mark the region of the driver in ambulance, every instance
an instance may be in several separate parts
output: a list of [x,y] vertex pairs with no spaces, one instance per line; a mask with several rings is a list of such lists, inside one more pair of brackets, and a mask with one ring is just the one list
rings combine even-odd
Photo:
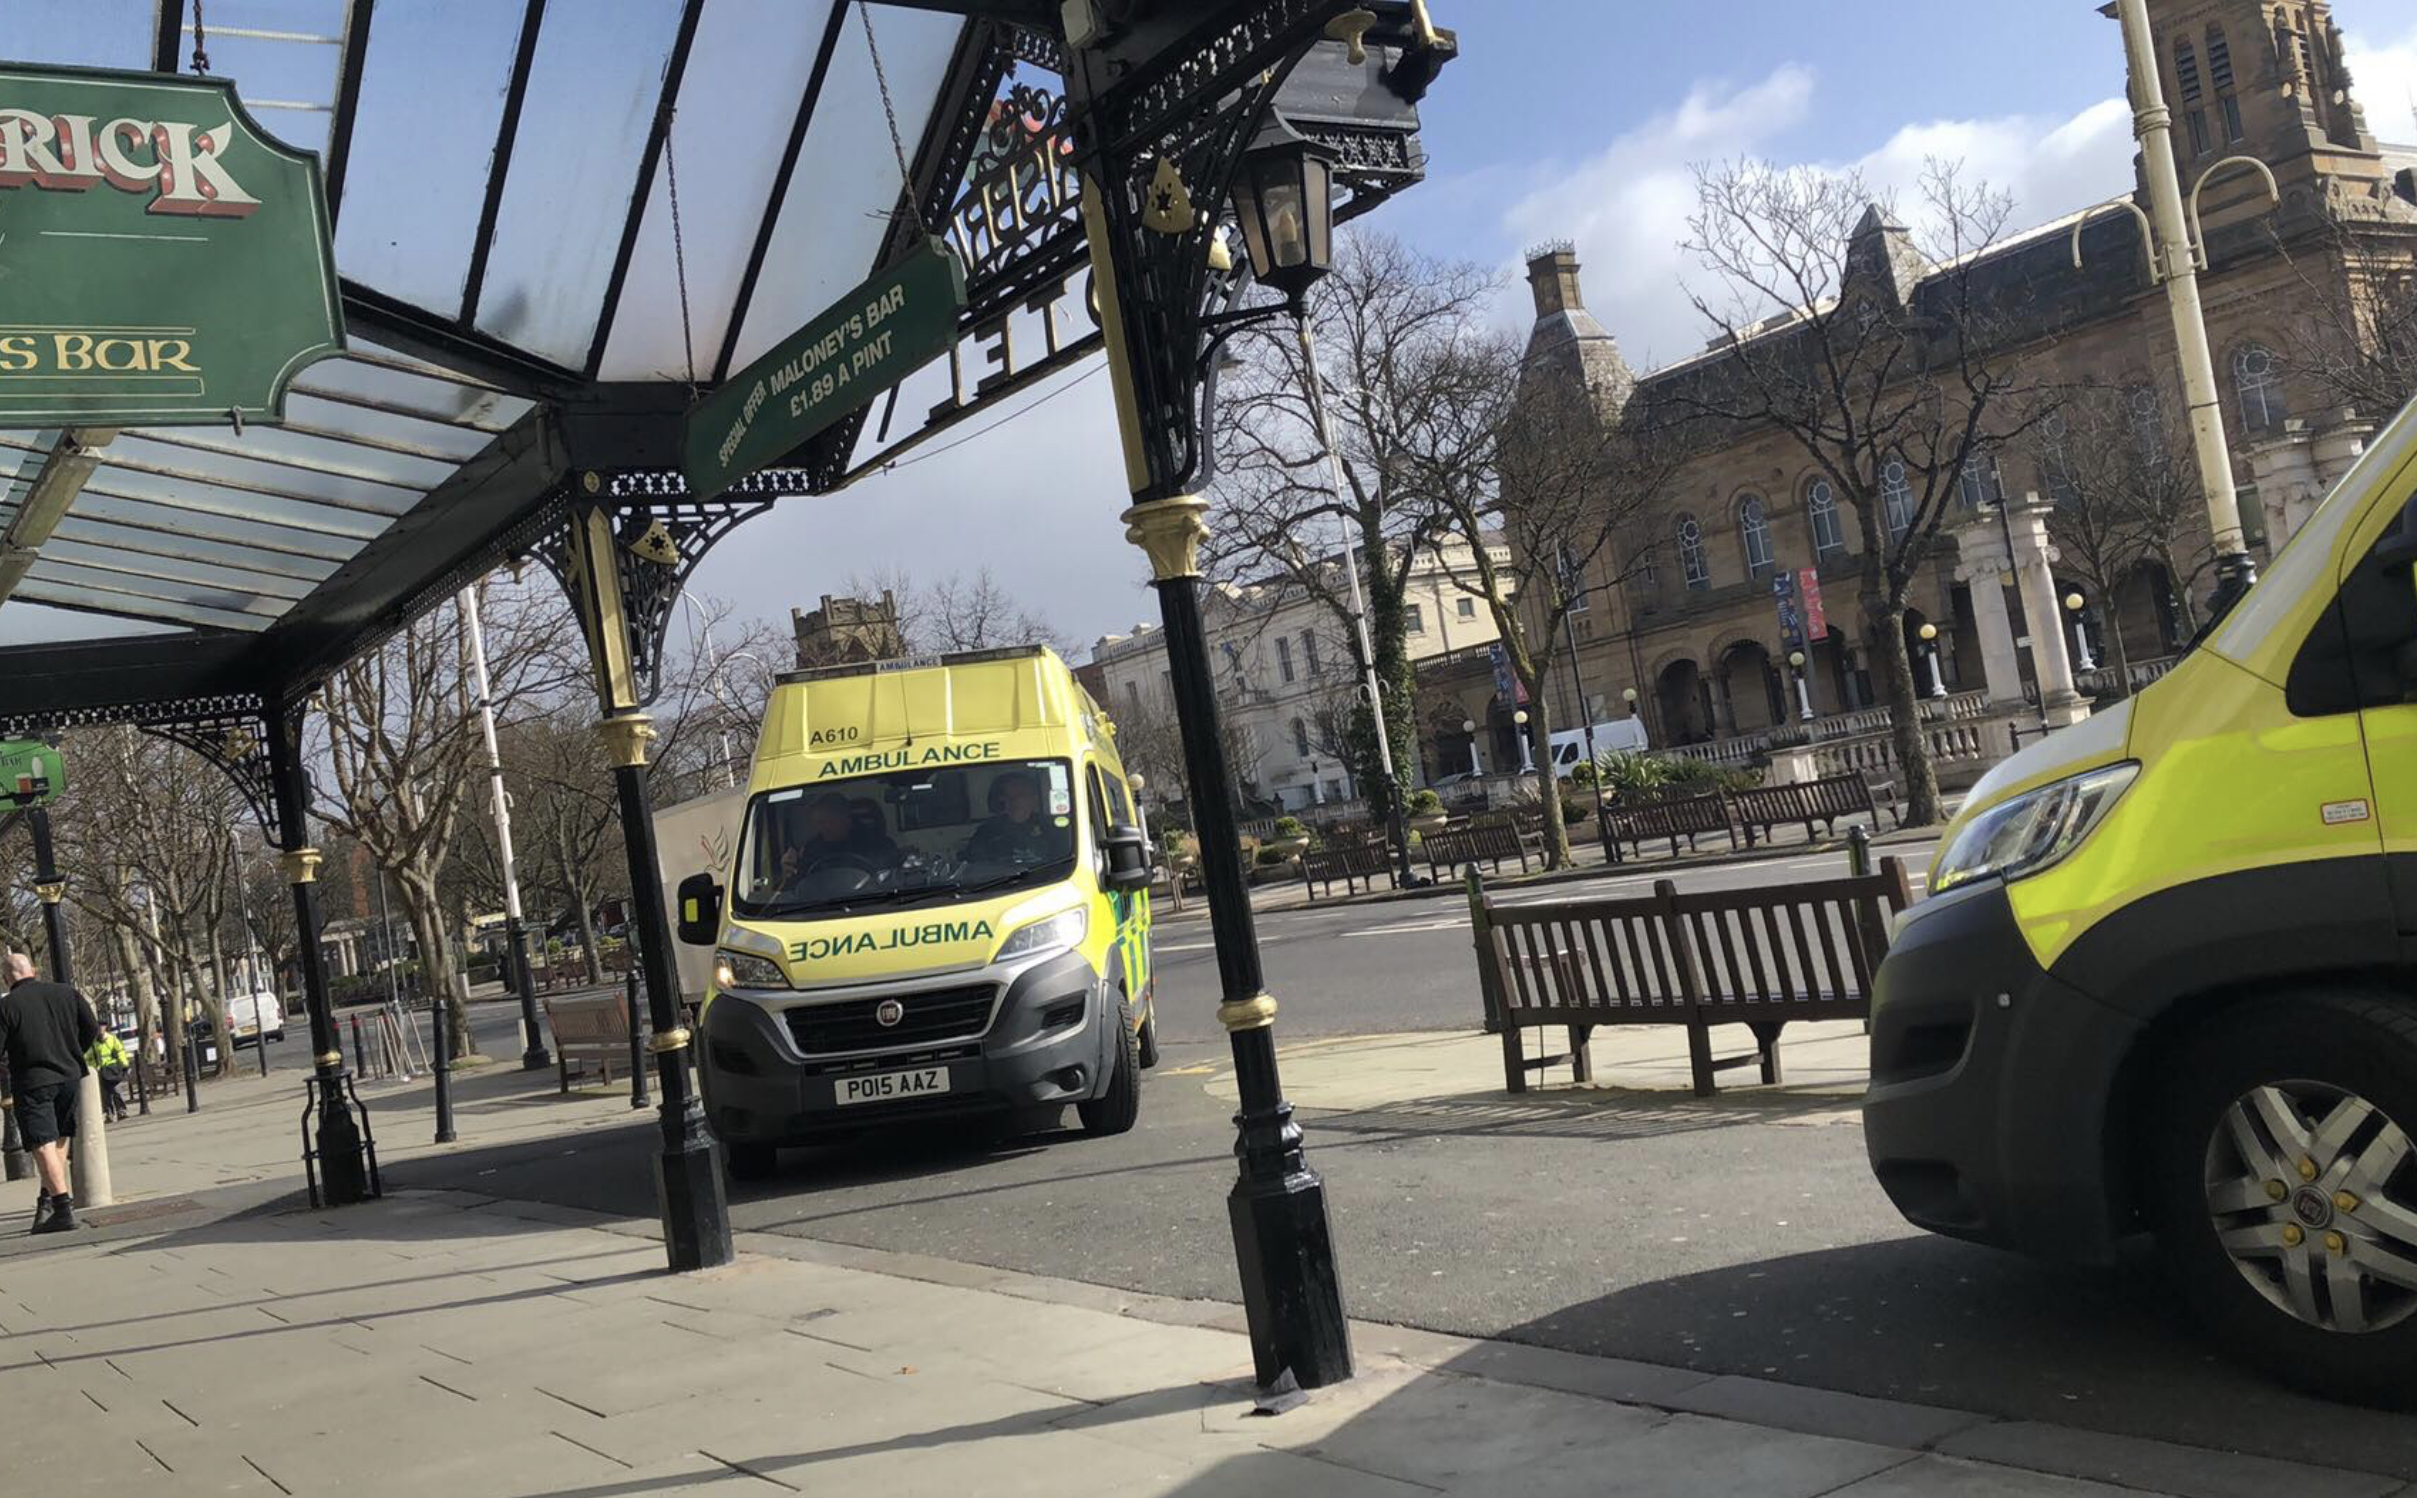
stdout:
[[808,839],[782,852],[780,866],[783,885],[825,867],[855,868],[873,874],[895,867],[899,856],[896,844],[876,830],[860,825],[847,798],[834,793],[823,795],[810,804],[807,811]]

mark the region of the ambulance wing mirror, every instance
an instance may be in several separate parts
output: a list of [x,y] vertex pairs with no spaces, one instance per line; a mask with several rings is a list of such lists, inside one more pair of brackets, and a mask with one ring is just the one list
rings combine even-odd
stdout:
[[1152,881],[1151,857],[1146,835],[1140,827],[1128,824],[1109,826],[1102,841],[1107,863],[1103,884],[1108,891],[1118,893],[1146,891]]
[[684,879],[678,887],[677,937],[683,943],[700,946],[712,946],[719,938],[722,910],[722,889],[710,873],[699,873]]

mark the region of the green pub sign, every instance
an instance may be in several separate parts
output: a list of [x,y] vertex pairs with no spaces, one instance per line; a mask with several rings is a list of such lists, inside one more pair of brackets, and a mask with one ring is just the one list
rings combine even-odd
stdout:
[[50,804],[65,789],[64,761],[57,748],[41,741],[0,741],[0,808],[13,809]]
[[809,440],[872,401],[954,345],[966,298],[963,266],[942,242],[931,238],[787,338],[689,411],[684,432],[683,471],[692,494],[719,494],[739,479],[781,462]]
[[198,424],[280,420],[286,386],[303,367],[344,347],[340,303],[319,162],[265,135],[243,108],[229,79],[0,64],[0,427]]

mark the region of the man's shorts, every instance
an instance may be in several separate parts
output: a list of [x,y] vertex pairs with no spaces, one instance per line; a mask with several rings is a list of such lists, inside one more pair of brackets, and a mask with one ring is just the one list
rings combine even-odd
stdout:
[[28,1149],[72,1138],[75,1132],[77,1092],[75,1084],[61,1084],[18,1088],[14,1101],[16,1118],[24,1146]]

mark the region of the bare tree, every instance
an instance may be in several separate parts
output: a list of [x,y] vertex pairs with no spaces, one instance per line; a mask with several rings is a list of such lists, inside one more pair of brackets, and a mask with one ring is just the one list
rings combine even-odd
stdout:
[[2347,211],[2326,217],[2326,230],[2312,243],[2294,248],[2278,238],[2301,290],[2292,300],[2299,316],[2283,322],[2281,361],[2303,386],[2318,393],[2326,410],[2352,409],[2373,420],[2387,417],[2417,394],[2417,226]]
[[[1325,612],[1361,678],[1367,670],[1346,566],[1361,574],[1369,642],[1395,756],[1394,798],[1406,795],[1415,758],[1415,674],[1408,645],[1409,583],[1450,525],[1423,476],[1483,461],[1470,448],[1488,437],[1468,421],[1452,351],[1486,336],[1500,281],[1483,266],[1434,258],[1385,235],[1348,235],[1309,301],[1319,369],[1291,324],[1254,327],[1231,344],[1244,362],[1221,385],[1215,424],[1218,511],[1205,562],[1212,577],[1236,584],[1275,579]],[[1348,748],[1353,778],[1365,788],[1384,784],[1372,721],[1362,702]],[[1320,403],[1334,459],[1320,439]]]
[[986,566],[968,576],[954,572],[928,581],[917,581],[904,567],[890,567],[868,574],[851,576],[846,586],[858,598],[892,597],[897,609],[897,627],[910,653],[937,654],[1035,644],[1048,646],[1063,656],[1073,656],[1077,647],[1045,614],[1014,596]]
[[1501,649],[1526,695],[1527,728],[1551,867],[1565,866],[1572,857],[1550,742],[1555,727],[1546,686],[1567,645],[1567,620],[1591,595],[1642,571],[1652,558],[1646,545],[1623,546],[1662,501],[1677,453],[1667,433],[1655,427],[1604,366],[1528,353],[1499,339],[1451,357],[1464,417],[1486,442],[1445,444],[1456,459],[1421,469],[1420,482],[1473,555],[1472,573],[1461,586],[1485,602],[1497,627]]
[[1986,485],[1988,443],[2020,441],[2031,418],[2013,413],[2028,376],[2016,345],[2030,291],[1992,282],[1985,267],[2012,209],[2007,194],[1961,180],[1956,165],[1932,161],[1923,177],[1918,232],[1899,225],[1888,197],[1872,193],[1860,176],[1746,162],[1700,169],[1686,247],[1711,271],[1718,288],[1691,293],[1691,302],[1712,327],[1719,356],[1656,386],[1671,412],[1707,424],[1701,438],[1707,447],[1758,431],[1780,432],[1804,453],[1855,513],[1864,563],[1859,594],[1862,641],[1882,676],[1910,825],[1941,821],[1944,809],[1925,740],[1903,622],[1909,591],[1968,472]]

